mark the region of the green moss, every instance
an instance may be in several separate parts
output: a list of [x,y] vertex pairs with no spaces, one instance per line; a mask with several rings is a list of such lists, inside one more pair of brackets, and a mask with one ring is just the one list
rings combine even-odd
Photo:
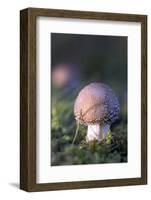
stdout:
[[110,144],[111,140],[111,133],[112,132],[108,131],[106,137],[106,144]]
[[62,101],[58,103],[52,104],[51,123],[51,165],[72,165],[85,164],[108,163],[112,163],[127,162],[127,123],[121,117],[121,121],[112,128],[110,133],[109,131],[106,138],[103,142],[99,143],[96,140],[88,144],[85,140],[87,129],[87,127],[83,125],[79,125],[78,132],[75,139],[73,144],[72,144],[75,134],[77,126],[76,122],[73,115],[73,105],[71,99],[67,101]]

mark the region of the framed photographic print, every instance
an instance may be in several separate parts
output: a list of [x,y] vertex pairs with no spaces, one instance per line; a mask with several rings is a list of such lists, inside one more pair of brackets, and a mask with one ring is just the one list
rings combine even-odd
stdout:
[[63,10],[44,9],[36,8],[28,8],[20,11],[20,130],[20,188],[26,191],[37,191],[71,189],[116,186],[134,185],[147,184],[147,15],[125,14]]

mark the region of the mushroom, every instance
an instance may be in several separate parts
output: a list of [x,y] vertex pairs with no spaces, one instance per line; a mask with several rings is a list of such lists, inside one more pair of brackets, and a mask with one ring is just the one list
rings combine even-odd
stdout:
[[84,87],[79,93],[75,101],[74,107],[74,111],[75,119],[80,123],[88,126],[86,140],[88,142],[95,140],[99,141],[100,142],[105,139],[108,132],[110,132],[110,125],[118,119],[119,111],[120,111],[119,106],[119,102],[117,97],[113,90],[108,86],[104,84],[98,82],[94,82]]

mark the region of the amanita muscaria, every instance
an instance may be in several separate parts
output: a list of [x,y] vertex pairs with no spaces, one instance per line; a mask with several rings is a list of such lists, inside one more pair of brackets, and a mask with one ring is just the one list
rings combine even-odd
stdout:
[[120,111],[119,106],[119,102],[117,97],[114,91],[108,86],[104,84],[96,82],[94,82],[84,87],[79,93],[75,101],[74,108],[74,112],[75,118],[78,122],[79,123],[84,124],[88,126],[87,132],[86,141],[89,142],[94,140],[101,141],[105,139],[108,132],[110,132],[110,125],[118,119],[119,111]]

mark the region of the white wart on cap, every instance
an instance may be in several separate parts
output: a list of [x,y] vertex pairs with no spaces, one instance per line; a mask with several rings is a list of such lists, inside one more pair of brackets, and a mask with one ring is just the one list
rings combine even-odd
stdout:
[[88,142],[94,140],[102,141],[106,136],[107,133],[110,129],[110,125],[118,119],[119,111],[120,111],[119,106],[119,102],[114,91],[108,86],[104,84],[100,83],[91,83],[83,88],[79,93],[76,99],[74,106],[74,111],[75,119],[82,124],[84,124],[88,126],[87,136],[86,139]]

